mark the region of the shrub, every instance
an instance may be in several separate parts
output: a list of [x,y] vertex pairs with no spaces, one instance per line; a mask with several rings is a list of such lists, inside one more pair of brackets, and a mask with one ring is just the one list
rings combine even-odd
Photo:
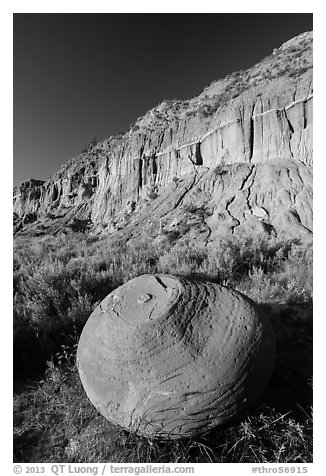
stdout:
[[[101,240],[84,234],[72,235],[68,241],[63,237],[20,240],[15,241],[14,260],[14,323],[15,363],[26,370],[29,352],[32,367],[38,359],[44,365],[45,361],[53,357],[62,345],[69,344],[77,339],[85,321],[96,305],[110,292],[124,282],[141,274],[160,272],[200,276],[235,287],[261,302],[272,301],[308,304],[312,299],[312,254],[311,243],[302,244],[294,241],[284,241],[268,238],[223,238],[211,245],[199,248],[186,242],[182,244],[177,240],[186,235],[188,226],[185,220],[174,230],[163,230],[161,243],[154,246],[147,240],[130,242],[127,247],[124,243],[108,243],[106,239]],[[205,210],[189,205],[185,211],[200,216],[205,216]]]
[[[14,354],[15,371],[20,370],[26,377],[39,362],[46,371],[42,382],[16,396],[14,402],[14,458],[16,462],[183,462],[307,462],[311,461],[312,423],[310,412],[312,351],[311,347],[312,251],[311,242],[287,241],[261,237],[239,238],[222,238],[208,246],[198,246],[170,239],[154,246],[148,239],[116,242],[83,234],[68,237],[20,238],[14,241]],[[117,286],[144,273],[169,273],[212,280],[238,289],[262,304],[269,314],[276,333],[278,355],[275,371],[270,385],[260,400],[237,421],[222,429],[200,438],[170,443],[150,442],[113,426],[99,415],[94,407],[89,403],[79,380],[75,364],[76,346],[84,323],[98,302]]]

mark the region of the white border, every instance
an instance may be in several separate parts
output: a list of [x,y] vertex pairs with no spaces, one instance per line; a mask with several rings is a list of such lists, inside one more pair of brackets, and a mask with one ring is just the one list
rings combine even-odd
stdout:
[[[279,1],[261,3],[250,1],[245,2],[241,1],[226,2],[226,6],[211,1],[189,2],[170,0],[152,2],[142,1],[124,1],[114,2],[92,0],[92,2],[63,0],[51,1],[25,1],[4,1],[1,6],[0,17],[2,71],[1,76],[1,102],[2,106],[1,123],[2,138],[1,220],[3,224],[1,247],[1,260],[2,268],[0,288],[5,305],[2,309],[1,377],[2,385],[1,399],[2,417],[2,460],[9,469],[3,468],[3,474],[12,474],[12,366],[11,362],[12,348],[12,305],[11,301],[12,289],[12,238],[11,234],[12,210],[12,111],[12,13],[113,13],[122,12],[139,13],[143,12],[200,13],[206,12],[219,13],[314,13],[314,80],[317,99],[315,103],[314,152],[316,163],[314,178],[314,248],[315,260],[314,284],[316,303],[314,309],[314,396],[315,411],[314,436],[314,465],[303,465],[309,467],[308,475],[325,473],[324,456],[324,427],[326,423],[325,412],[325,364],[324,343],[326,312],[320,301],[324,295],[325,251],[324,253],[326,230],[324,224],[326,220],[325,201],[326,173],[325,169],[326,153],[323,138],[325,134],[325,81],[326,73],[324,65],[326,56],[325,45],[326,22],[322,2],[295,1],[291,2]],[[250,474],[251,464],[230,464],[223,464],[223,475],[234,474]],[[216,464],[203,465],[199,464],[195,474],[218,474]],[[266,464],[265,466],[272,467],[277,465]]]

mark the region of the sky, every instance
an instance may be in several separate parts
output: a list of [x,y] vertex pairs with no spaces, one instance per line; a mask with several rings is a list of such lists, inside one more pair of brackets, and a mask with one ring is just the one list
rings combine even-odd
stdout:
[[72,157],[80,154],[84,146],[95,136],[102,139],[128,130],[131,123],[165,99],[189,99],[197,95],[213,81],[237,70],[248,68],[261,60],[284,42],[301,33],[313,29],[313,14],[293,13],[242,14],[210,13],[151,14],[85,13],[13,13],[13,137],[14,141],[13,184],[17,185],[31,178],[46,180]]

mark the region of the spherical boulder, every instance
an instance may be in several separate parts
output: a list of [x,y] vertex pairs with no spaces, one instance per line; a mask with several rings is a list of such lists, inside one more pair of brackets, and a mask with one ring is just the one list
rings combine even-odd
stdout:
[[269,380],[274,366],[274,336],[269,320],[253,301],[238,292],[210,282],[195,281],[168,275],[143,275],[131,280],[110,293],[91,314],[81,334],[77,352],[77,363],[82,383],[91,402],[108,420],[136,433],[150,438],[167,439],[177,439],[201,434],[235,417],[258,396]]

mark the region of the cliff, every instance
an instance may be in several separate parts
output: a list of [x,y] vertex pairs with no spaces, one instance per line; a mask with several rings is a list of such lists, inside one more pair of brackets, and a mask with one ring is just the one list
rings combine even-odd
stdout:
[[262,61],[248,70],[237,72],[208,86],[200,95],[188,101],[164,101],[135,122],[125,134],[102,141],[69,162],[47,182],[34,181],[26,182],[14,191],[15,231],[19,233],[54,233],[68,229],[121,234],[128,239],[150,232],[154,236],[171,233],[208,240],[226,229],[235,232],[248,229],[276,233],[288,233],[298,236],[312,233],[312,32],[307,32],[287,42]]

